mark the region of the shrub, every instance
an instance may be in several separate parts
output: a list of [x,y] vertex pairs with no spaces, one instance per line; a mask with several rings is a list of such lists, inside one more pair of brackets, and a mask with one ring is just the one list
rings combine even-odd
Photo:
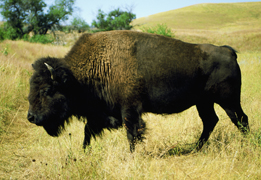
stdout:
[[46,44],[51,43],[55,40],[49,35],[36,35],[32,36],[29,40],[28,36],[25,37],[24,35],[24,40],[28,39],[29,42],[35,43],[39,43]]
[[22,40],[27,41],[31,40],[30,39],[30,36],[27,34],[25,34],[22,38]]
[[155,27],[144,27],[140,29],[144,32],[155,34],[163,35],[169,37],[175,37],[174,33],[172,33],[171,28],[168,28],[166,24],[159,24]]
[[14,40],[18,38],[19,36],[19,34],[17,34],[16,30],[13,28],[9,26],[1,26],[0,29],[0,40],[11,39],[9,40]]
[[21,39],[25,41],[28,41],[34,43],[40,43],[44,44],[51,43],[55,40],[49,35],[35,35],[30,38],[31,37],[27,34],[25,34],[21,37],[19,37],[19,35],[15,29],[9,26],[3,26],[1,27],[0,28],[0,40],[4,40],[8,39],[13,40]]

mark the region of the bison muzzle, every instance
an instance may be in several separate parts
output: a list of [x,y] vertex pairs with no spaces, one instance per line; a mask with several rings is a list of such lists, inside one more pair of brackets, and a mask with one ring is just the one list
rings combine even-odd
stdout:
[[195,105],[203,124],[203,131],[197,144],[199,150],[208,139],[218,120],[214,107],[214,103],[219,104],[242,133],[249,132],[248,118],[242,109],[240,104],[241,82],[241,74],[237,59],[236,51],[228,46],[216,46],[209,44],[193,44],[162,36],[132,31],[112,31],[92,34],[83,34],[64,58],[55,58],[47,57],[39,59],[33,64],[34,72],[30,80],[30,92],[28,98],[30,104],[27,118],[31,122],[43,127],[50,136],[58,136],[65,129],[65,125],[69,123],[72,116],[82,119],[87,119],[83,148],[90,144],[90,139],[102,134],[104,129],[112,130],[124,126],[126,130],[131,152],[135,150],[135,141],[143,139],[147,124],[140,118],[143,113],[150,112],[158,114],[169,114],[181,112]]

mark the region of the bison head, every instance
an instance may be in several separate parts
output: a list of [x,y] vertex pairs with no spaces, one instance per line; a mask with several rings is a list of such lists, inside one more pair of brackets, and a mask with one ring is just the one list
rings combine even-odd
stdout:
[[70,91],[72,87],[73,76],[70,70],[66,65],[61,59],[52,58],[48,57],[49,58],[43,58],[38,60],[32,65],[35,71],[30,80],[30,92],[28,97],[29,103],[29,108],[27,118],[30,122],[35,124],[39,126],[43,126],[49,135],[53,136],[57,136],[61,133],[64,128],[65,123],[69,123],[69,119],[72,115],[70,106],[71,102],[70,96],[71,92]]

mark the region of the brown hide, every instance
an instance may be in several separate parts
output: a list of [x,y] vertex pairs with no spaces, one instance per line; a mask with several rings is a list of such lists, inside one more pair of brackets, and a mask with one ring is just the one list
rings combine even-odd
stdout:
[[[199,64],[199,60],[206,56],[201,51],[198,45],[186,43],[182,42],[182,41],[158,35],[141,33],[133,31],[113,31],[109,32],[104,32],[93,34],[83,34],[65,58],[76,78],[81,82],[85,84],[91,83],[96,87],[102,87],[104,93],[112,93],[111,91],[116,94],[120,93],[123,101],[129,98],[137,98],[138,96],[144,89],[140,89],[142,86],[143,77],[150,75],[153,81],[164,81],[170,77],[170,74],[186,74],[183,76],[191,77],[198,72]],[[114,94],[109,94],[108,97],[113,98]],[[110,87],[109,86],[113,87],[113,91]],[[113,101],[118,101],[114,99]]]

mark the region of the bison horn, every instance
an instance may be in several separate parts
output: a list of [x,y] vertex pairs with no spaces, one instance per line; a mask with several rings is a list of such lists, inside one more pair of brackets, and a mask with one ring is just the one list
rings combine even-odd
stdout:
[[49,71],[50,71],[51,75],[51,79],[54,80],[55,75],[55,71],[54,70],[51,66],[46,63],[44,63]]

